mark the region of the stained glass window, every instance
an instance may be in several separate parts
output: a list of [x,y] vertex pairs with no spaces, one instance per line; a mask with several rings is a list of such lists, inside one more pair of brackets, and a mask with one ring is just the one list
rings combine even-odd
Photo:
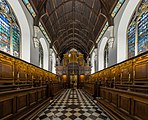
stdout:
[[[125,0],[119,0],[116,5],[112,12],[111,16],[114,18],[116,14],[117,14],[119,10],[122,6]],[[106,31],[109,26],[108,22],[107,21],[99,36],[97,41],[95,42],[98,43],[99,41],[102,37]]]
[[10,23],[7,19],[5,15],[0,14],[0,50],[1,50],[7,53],[10,53]]
[[109,47],[108,42],[105,47],[104,54],[104,68],[107,68],[108,67],[109,55],[108,57],[109,53]]
[[29,1],[30,0],[23,0],[24,3],[33,17],[36,17],[36,14],[34,10]]
[[134,56],[135,56],[135,25],[134,24],[130,26],[128,30],[128,54],[129,52],[128,57],[130,58]]
[[13,55],[17,57],[19,57],[20,49],[20,31],[18,27],[17,26],[13,26],[12,29],[12,36],[13,50]]
[[128,28],[128,34],[127,32],[128,42],[128,56],[129,58],[133,57],[138,54],[140,54],[148,50],[148,0],[141,0],[141,4],[138,7],[134,13]]
[[143,14],[142,14],[139,21],[138,28],[138,54],[142,53],[148,50],[148,12]]
[[119,0],[113,11],[111,15],[112,15],[113,18],[115,15],[116,15],[123,4],[125,0]]
[[9,6],[6,2],[5,0],[0,0],[0,10],[2,10],[7,14],[11,13],[10,12]]
[[13,55],[13,56],[18,57],[20,56],[20,37],[21,39],[20,33],[21,35],[19,25],[17,24],[17,20],[13,12],[13,11],[9,5],[6,1],[7,0],[0,0],[0,50]]

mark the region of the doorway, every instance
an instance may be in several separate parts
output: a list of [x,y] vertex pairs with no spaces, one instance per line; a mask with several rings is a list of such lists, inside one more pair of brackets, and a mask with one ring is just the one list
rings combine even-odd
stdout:
[[76,75],[70,75],[70,84],[71,88],[74,88],[72,87],[77,88],[77,80],[78,76]]

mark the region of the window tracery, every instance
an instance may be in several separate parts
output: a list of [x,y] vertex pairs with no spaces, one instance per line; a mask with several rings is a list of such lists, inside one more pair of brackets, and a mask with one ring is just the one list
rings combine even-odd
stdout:
[[136,9],[134,13],[132,18],[128,27],[127,35],[128,43],[128,58],[134,57],[134,56],[142,53],[148,50],[148,0],[142,0],[140,4]]
[[0,0],[0,50],[10,54],[16,57],[20,57],[20,45],[21,33],[19,25],[12,9],[9,4],[8,4],[6,0]]

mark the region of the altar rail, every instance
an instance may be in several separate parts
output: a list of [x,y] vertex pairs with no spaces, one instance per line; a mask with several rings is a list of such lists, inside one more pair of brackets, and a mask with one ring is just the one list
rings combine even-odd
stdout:
[[63,82],[61,81],[59,76],[48,71],[42,69],[36,66],[19,59],[5,53],[1,52],[0,53],[0,119],[3,120],[11,120],[22,119],[22,120],[26,119],[30,119],[35,116],[48,105],[49,105],[51,99],[59,94],[63,89]]
[[[148,52],[146,52],[136,57],[130,59],[118,64],[97,72],[93,74],[84,82],[83,89],[86,92],[99,102],[98,103],[98,104],[108,111],[110,115],[112,114],[113,119],[118,119],[118,118],[122,120],[132,119],[139,120],[147,120],[148,118],[147,114],[148,112]],[[117,116],[117,118],[114,117]]]

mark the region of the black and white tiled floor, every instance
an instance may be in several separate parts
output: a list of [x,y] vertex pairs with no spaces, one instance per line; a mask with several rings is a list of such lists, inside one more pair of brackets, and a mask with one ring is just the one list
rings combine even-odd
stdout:
[[56,99],[45,111],[40,114],[36,120],[110,120],[104,112],[97,106],[95,104],[92,100],[85,95],[82,91],[77,89],[73,90],[74,89],[69,89]]

